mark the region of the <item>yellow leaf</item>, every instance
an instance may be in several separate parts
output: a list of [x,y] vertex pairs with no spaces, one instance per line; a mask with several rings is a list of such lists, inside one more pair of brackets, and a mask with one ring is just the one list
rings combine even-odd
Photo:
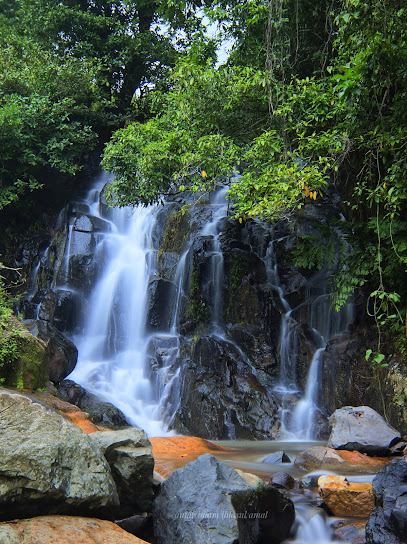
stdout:
[[386,183],[383,183],[383,188],[386,188]]
[[242,223],[242,218],[240,217],[239,219],[239,223]]
[[316,199],[317,193],[315,190],[312,194],[312,197],[315,201]]
[[205,178],[207,177],[207,173],[204,171],[202,171],[202,177]]
[[310,193],[308,188],[309,187],[305,186],[305,196],[308,197]]

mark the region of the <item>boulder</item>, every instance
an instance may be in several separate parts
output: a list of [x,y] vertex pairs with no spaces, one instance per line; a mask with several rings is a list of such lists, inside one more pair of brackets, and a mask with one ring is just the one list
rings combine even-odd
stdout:
[[365,544],[365,520],[338,520],[332,524],[332,528],[334,531],[334,538],[340,542],[356,544]]
[[323,475],[318,480],[318,487],[320,496],[332,514],[336,516],[357,517],[366,517],[371,513],[374,507],[374,499],[372,485],[371,483],[362,483],[350,482],[343,476],[333,476]]
[[0,519],[5,520],[20,517],[27,517],[43,514],[70,514],[111,516],[119,502],[115,484],[111,475],[109,466],[100,451],[84,432],[50,407],[23,394],[0,388],[1,437],[0,464]]
[[262,462],[264,463],[268,463],[272,464],[277,463],[290,463],[291,461],[289,457],[285,452],[281,451],[276,451],[271,454],[267,455],[263,460]]
[[62,399],[77,406],[85,412],[89,413],[94,424],[113,429],[119,429],[130,425],[125,416],[119,409],[112,404],[101,399],[95,395],[89,392],[78,384],[70,380],[63,380],[58,386],[58,392]]
[[400,433],[394,429],[374,410],[367,406],[354,407],[348,406],[335,411],[330,418],[330,422],[332,429],[328,442],[328,447],[335,449],[354,450],[371,455],[388,455],[390,452],[390,448],[402,440]]
[[269,482],[269,485],[278,488],[286,489],[292,491],[299,491],[300,486],[298,482],[290,475],[284,472],[278,472],[272,476]]
[[375,457],[373,458],[359,452],[351,452],[344,450],[336,450],[322,446],[315,446],[304,451],[297,455],[294,465],[309,472],[317,470],[348,472],[366,472],[370,473],[379,471],[386,463],[390,462],[390,458],[383,458]]
[[131,515],[137,512],[151,511],[153,495],[153,478],[154,462],[151,444],[143,430],[134,427],[118,431],[96,432],[89,437],[98,445],[109,464],[118,492],[120,503],[120,514],[125,515]]
[[109,521],[91,518],[49,515],[27,519],[15,520],[9,523],[0,523],[0,542],[10,544],[34,544],[43,543],[52,544],[105,544],[149,544],[144,541],[130,534],[113,523]]
[[74,369],[77,361],[78,351],[75,345],[62,334],[59,330],[52,326],[48,322],[41,320],[27,320],[23,323],[29,331],[35,336],[47,343],[50,357],[49,368],[49,378],[53,383],[58,383],[71,373]]
[[366,544],[406,544],[407,538],[407,458],[403,457],[394,460],[385,466],[375,478],[373,481],[373,490],[375,498],[376,507],[368,518],[366,525]]
[[254,487],[246,482],[236,471],[209,454],[205,454],[193,462],[174,472],[162,483],[160,491],[154,505],[154,530],[157,544],[191,544],[205,544],[212,542],[223,544],[240,542],[277,544],[287,538],[295,517],[293,503],[275,489],[264,485],[260,487],[257,478]]

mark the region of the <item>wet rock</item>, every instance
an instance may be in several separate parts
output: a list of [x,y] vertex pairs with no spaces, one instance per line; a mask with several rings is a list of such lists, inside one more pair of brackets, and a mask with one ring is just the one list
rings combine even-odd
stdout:
[[402,440],[400,433],[391,427],[376,411],[367,406],[353,407],[348,406],[335,411],[330,418],[332,429],[328,442],[328,447],[336,449],[354,450],[371,455],[388,455],[390,452],[390,448]]
[[138,512],[151,511],[152,506],[153,490],[152,484],[153,480],[154,460],[152,454],[152,446],[143,430],[133,427],[124,430],[93,433],[90,437],[99,447],[109,464],[118,493],[120,502],[120,515],[130,515]]
[[373,481],[373,488],[376,506],[366,522],[366,544],[405,544],[407,532],[407,458],[403,457],[394,460],[383,468]]
[[206,454],[197,460],[174,472],[161,486],[160,493],[155,502],[154,513],[154,525],[157,544],[207,543],[211,541],[221,544],[240,542],[277,544],[287,537],[295,517],[293,504],[275,489],[266,487],[256,489],[250,485],[229,466],[216,460],[213,456]]
[[171,282],[160,278],[149,281],[148,288],[148,293],[147,326],[148,330],[152,331],[167,332],[170,330],[172,322],[172,318],[174,310],[175,300],[175,285]]
[[47,322],[40,320],[25,320],[24,325],[34,336],[38,337],[47,343],[50,358],[49,369],[49,378],[53,383],[58,383],[71,373],[74,369],[77,361],[78,351],[75,345],[69,340],[58,330]]
[[296,480],[290,475],[286,473],[282,472],[278,472],[272,476],[268,484],[274,487],[286,489],[291,491],[293,490],[298,491],[300,486]]
[[21,394],[4,389],[0,391],[0,401],[2,444],[0,455],[0,484],[2,492],[0,496],[0,519],[4,520],[43,514],[103,515],[102,517],[110,516],[118,504],[117,491],[107,463],[100,451],[79,428],[48,406]]
[[281,451],[276,451],[271,454],[267,455],[262,461],[264,463],[272,463],[270,464],[277,463],[290,463],[291,461],[289,457],[285,452]]
[[121,411],[109,402],[104,401],[95,395],[87,391],[79,385],[70,380],[63,380],[58,386],[58,391],[62,399],[77,406],[82,410],[90,414],[92,422],[98,425],[109,428],[115,429],[119,429],[130,425],[125,416]]
[[332,525],[334,532],[335,539],[341,542],[356,544],[365,544],[365,521],[363,520],[352,521],[344,520],[339,520]]
[[115,524],[126,531],[126,532],[138,537],[144,539],[148,541],[153,541],[153,523],[152,514],[146,513],[142,513],[144,514],[135,515],[128,518],[121,519],[119,520],[115,520]]
[[374,507],[374,501],[372,483],[361,483],[349,482],[344,476],[324,476],[318,478],[318,486],[320,496],[327,506],[332,514],[336,516],[359,517],[366,517],[371,513]]
[[297,457],[294,463],[297,467],[310,472],[321,469],[329,471],[352,472],[373,472],[378,471],[390,460],[381,458],[372,458],[358,452],[351,452],[333,449],[321,446],[316,446],[300,453]]
[[68,516],[47,515],[30,519],[15,520],[9,523],[0,523],[0,542],[10,544],[36,544],[41,543],[64,544],[104,544],[148,544],[147,542],[130,534],[113,523],[105,520]]
[[278,411],[277,404],[257,379],[249,362],[244,355],[234,344],[223,339],[212,337],[200,337],[193,347],[191,360],[183,371],[182,386],[179,397],[180,405],[174,422],[178,431],[191,433],[206,438],[218,439],[237,438],[248,439],[274,438],[279,428]]

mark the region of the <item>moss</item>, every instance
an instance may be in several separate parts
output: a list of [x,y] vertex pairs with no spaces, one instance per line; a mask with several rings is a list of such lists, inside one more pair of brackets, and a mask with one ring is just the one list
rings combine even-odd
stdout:
[[199,275],[199,270],[196,268],[194,268],[191,275],[191,279],[190,286],[188,304],[188,313],[191,318],[196,322],[204,322],[208,320],[210,315],[210,312],[202,298],[200,290]]
[[172,214],[168,219],[158,253],[159,257],[162,253],[171,252],[180,253],[187,237],[189,229],[188,206],[184,206],[181,210]]
[[50,357],[46,344],[29,333],[16,318],[12,318],[9,323],[8,327],[1,332],[0,339],[0,377],[3,385],[10,387],[36,389],[44,387],[49,379],[49,363]]
[[248,260],[244,258],[243,254],[237,253],[233,253],[230,255],[229,274],[229,285],[232,290],[236,290],[241,284],[244,278],[249,274],[250,268]]

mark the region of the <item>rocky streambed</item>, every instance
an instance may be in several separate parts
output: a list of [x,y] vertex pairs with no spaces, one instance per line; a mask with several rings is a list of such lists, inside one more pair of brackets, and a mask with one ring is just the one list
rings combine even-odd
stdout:
[[333,426],[328,446],[319,443],[309,444],[305,451],[300,451],[304,445],[286,442],[247,442],[237,448],[235,443],[213,443],[194,437],[160,437],[149,440],[143,431],[135,427],[107,428],[90,422],[90,416],[75,406],[44,392],[37,393],[0,389],[0,406],[1,457],[0,466],[0,542],[33,544],[40,542],[101,544],[162,543],[265,543],[300,542],[304,544],[340,541],[351,543],[406,543],[407,503],[407,461],[403,451],[405,444],[400,434],[386,424],[380,416],[367,407],[347,407],[337,411],[331,420]]

